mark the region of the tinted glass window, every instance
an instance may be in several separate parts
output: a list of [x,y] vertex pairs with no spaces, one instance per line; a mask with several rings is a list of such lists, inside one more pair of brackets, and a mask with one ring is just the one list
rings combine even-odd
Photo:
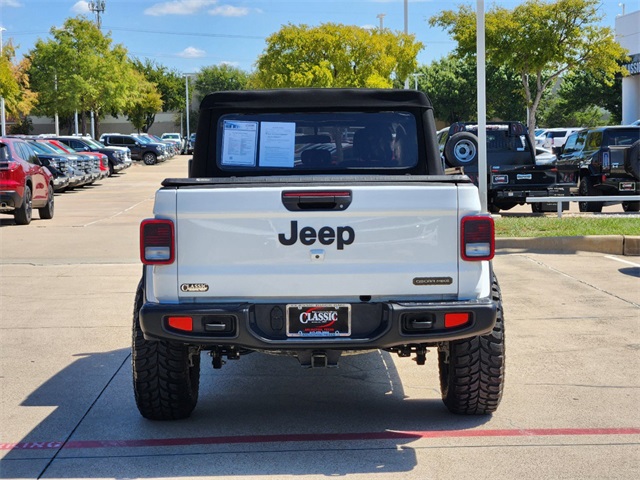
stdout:
[[587,132],[577,133],[576,143],[575,148],[578,150],[583,150],[585,146],[586,142]]
[[220,118],[217,135],[219,156],[217,160],[221,169],[230,171],[239,170],[304,170],[343,171],[347,169],[402,169],[414,167],[417,163],[418,153],[416,121],[414,115],[403,112],[349,113],[337,112],[333,113],[250,114],[225,115]]
[[587,138],[587,142],[586,145],[587,149],[592,150],[599,149],[602,143],[602,132],[600,131],[596,131],[590,133]]
[[22,143],[16,143],[15,142],[14,147],[19,157],[23,160],[28,162],[30,161],[29,156],[29,152],[24,149]]
[[606,130],[604,134],[603,143],[604,146],[612,146],[616,145],[625,146],[629,146],[640,139],[640,128],[616,129]]
[[578,135],[577,134],[573,134],[568,137],[568,138],[564,146],[564,150],[562,151],[565,153],[571,153],[577,150],[576,148],[576,144]]
[[562,131],[555,131],[547,132],[547,138],[554,138],[565,137],[567,133],[566,129]]

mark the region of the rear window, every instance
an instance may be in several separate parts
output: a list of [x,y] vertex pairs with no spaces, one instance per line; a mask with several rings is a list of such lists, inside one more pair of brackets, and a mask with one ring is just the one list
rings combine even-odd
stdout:
[[323,172],[343,172],[349,169],[385,169],[402,170],[416,167],[418,157],[417,130],[415,117],[408,112],[394,112],[356,113],[352,112],[253,114],[230,114],[221,116],[217,125],[218,153],[217,164],[222,171],[256,171],[275,170],[302,173],[306,170],[319,170]]
[[603,146],[612,146],[616,145],[623,146],[629,146],[631,145],[640,139],[640,128],[630,128],[626,129],[617,129],[605,130],[603,142]]
[[566,136],[567,134],[567,130],[564,130],[560,131],[553,131],[547,132],[547,138],[561,138]]

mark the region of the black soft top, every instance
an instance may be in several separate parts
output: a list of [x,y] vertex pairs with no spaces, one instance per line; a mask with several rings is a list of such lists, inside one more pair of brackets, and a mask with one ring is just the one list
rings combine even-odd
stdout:
[[424,93],[413,90],[371,89],[304,88],[298,89],[259,90],[247,91],[227,91],[210,93],[201,101],[200,109],[248,110],[305,111],[326,108],[334,110],[359,108],[394,109],[405,108],[433,109],[429,99]]
[[[189,166],[189,178],[217,178],[252,175],[252,171],[229,171],[221,169],[217,162],[222,146],[222,139],[218,137],[219,122],[225,115],[244,114],[251,115],[256,114],[344,112],[372,113],[401,111],[412,114],[416,120],[418,149],[418,163],[414,168],[403,171],[403,174],[422,175],[444,174],[437,140],[432,103],[424,93],[414,90],[382,89],[353,89],[302,88],[298,89],[255,90],[243,91],[221,91],[208,94],[201,102],[194,156]],[[328,173],[321,169],[314,173]],[[362,174],[372,173],[363,170]]]

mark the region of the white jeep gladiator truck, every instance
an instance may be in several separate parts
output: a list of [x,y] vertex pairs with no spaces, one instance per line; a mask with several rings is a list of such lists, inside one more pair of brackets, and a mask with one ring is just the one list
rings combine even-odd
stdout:
[[490,414],[499,407],[504,379],[504,330],[501,294],[491,263],[494,253],[494,225],[491,215],[482,213],[477,188],[466,175],[445,175],[439,152],[432,106],[424,93],[405,90],[329,89],[295,89],[264,91],[218,92],[208,95],[201,104],[196,147],[187,178],[166,179],[156,194],[153,218],[142,221],[140,245],[143,273],[134,302],[132,359],[134,391],[139,412],[148,419],[167,420],[188,417],[197,405],[201,352],[209,352],[214,369],[251,352],[294,356],[305,367],[337,367],[341,355],[381,349],[423,364],[428,350],[437,351],[442,398],[449,411],[462,414]]

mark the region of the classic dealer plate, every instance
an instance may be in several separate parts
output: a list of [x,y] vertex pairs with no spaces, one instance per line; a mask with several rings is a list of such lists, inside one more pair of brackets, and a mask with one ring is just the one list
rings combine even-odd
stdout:
[[296,305],[287,305],[286,313],[287,336],[292,337],[343,337],[350,336],[351,332],[351,305],[345,304],[326,304],[322,305],[310,304],[298,304]]

